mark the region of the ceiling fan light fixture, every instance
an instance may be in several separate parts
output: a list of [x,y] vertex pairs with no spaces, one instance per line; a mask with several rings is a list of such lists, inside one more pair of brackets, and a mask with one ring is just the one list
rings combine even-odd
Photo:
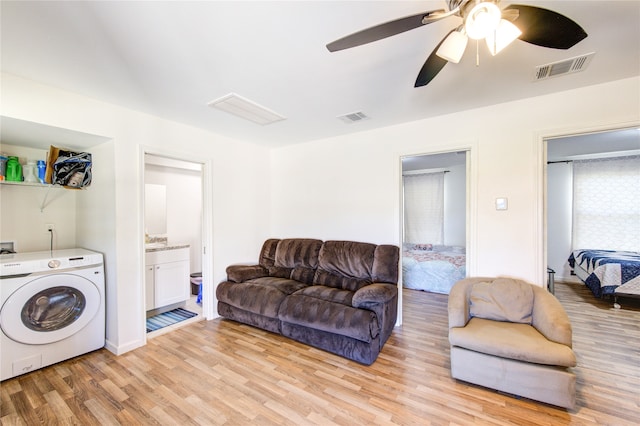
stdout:
[[452,31],[447,37],[440,46],[436,52],[436,55],[452,63],[459,63],[465,51],[467,45],[468,39],[466,35],[459,31]]
[[494,2],[479,2],[466,14],[465,21],[465,29],[468,37],[477,40],[485,38],[490,33],[494,32],[497,28],[501,19],[501,13],[499,8]]
[[489,33],[486,37],[486,42],[490,53],[494,56],[501,51],[519,37],[522,33],[522,31],[512,23],[504,19],[501,19],[498,26],[495,31]]

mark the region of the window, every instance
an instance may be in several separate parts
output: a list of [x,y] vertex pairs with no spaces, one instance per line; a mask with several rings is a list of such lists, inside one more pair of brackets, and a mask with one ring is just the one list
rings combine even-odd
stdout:
[[444,172],[432,173],[410,174],[403,176],[404,196],[404,242],[411,243],[420,243],[443,244],[444,234]]
[[640,156],[620,157],[573,161],[573,249],[598,249],[640,251]]

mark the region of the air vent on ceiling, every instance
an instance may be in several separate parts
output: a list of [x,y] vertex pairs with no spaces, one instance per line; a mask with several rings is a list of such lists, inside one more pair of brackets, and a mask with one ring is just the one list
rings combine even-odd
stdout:
[[360,111],[361,112],[355,112],[336,117],[344,122],[349,124],[352,123],[361,121],[369,119],[367,115]]
[[208,103],[208,106],[213,107],[253,122],[261,125],[265,125],[286,119],[287,118],[254,102],[240,96],[234,93],[231,93]]
[[587,54],[565,60],[538,66],[535,69],[534,81],[538,81],[562,75],[583,71],[587,67],[595,53],[595,51]]

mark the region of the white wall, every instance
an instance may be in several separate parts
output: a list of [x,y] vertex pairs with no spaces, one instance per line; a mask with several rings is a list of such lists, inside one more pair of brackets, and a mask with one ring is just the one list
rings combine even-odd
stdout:
[[555,281],[580,281],[575,277],[571,277],[571,269],[567,260],[571,252],[572,242],[572,168],[571,163],[555,163],[547,165],[547,224],[548,266],[555,271]]
[[[72,190],[58,187],[21,186],[15,185],[0,185],[0,241],[15,241],[14,249],[19,252],[28,252],[49,250],[51,246],[51,234],[45,230],[45,224],[53,224],[55,228],[53,232],[53,249],[63,249],[76,247],[76,200],[85,196],[85,191]],[[1,144],[0,151],[6,155],[18,156],[21,164],[25,164],[29,160],[46,160],[47,150]]]
[[169,243],[185,243],[190,245],[190,273],[202,272],[202,175],[200,171],[149,164],[145,164],[145,183],[164,185],[166,189],[166,200],[167,238]]
[[[544,254],[543,181],[543,137],[609,126],[618,127],[620,123],[640,122],[640,78],[633,78],[556,94],[507,103],[375,130],[275,149],[272,154],[272,235],[284,237],[300,236],[353,239],[378,243],[400,243],[400,156],[470,149],[470,240],[468,265],[471,276],[511,276],[525,279],[545,286],[546,262]],[[509,210],[496,212],[494,200],[499,197],[508,197]]]
[[449,172],[444,174],[444,244],[447,245],[466,247],[466,165],[448,166]]
[[[268,150],[253,144],[231,139],[43,85],[7,74],[2,74],[1,115],[105,137],[111,141],[97,149],[103,157],[100,166],[94,165],[94,191],[86,191],[96,207],[88,214],[78,211],[85,233],[76,240],[105,254],[107,289],[107,347],[115,353],[121,353],[144,344],[146,337],[144,325],[143,244],[144,233],[142,213],[143,163],[142,152],[147,149],[176,158],[192,159],[212,165],[205,173],[205,187],[213,205],[213,247],[207,248],[207,255],[213,266],[210,282],[218,282],[225,278],[225,268],[231,263],[256,260],[259,248],[268,235],[269,221],[269,184],[265,181],[269,175]],[[213,288],[205,288],[211,300],[205,302],[205,308],[213,306]],[[234,167],[241,162],[242,168]]]
[[[91,184],[104,186],[101,191],[86,191],[94,199],[91,217],[77,210],[87,232],[76,238],[105,253],[107,270],[107,336],[109,348],[118,354],[144,344],[143,227],[142,209],[143,157],[145,147],[167,156],[208,162],[213,167],[205,172],[205,191],[213,201],[213,247],[206,251],[213,264],[212,282],[222,281],[227,264],[256,260],[263,239],[271,236],[331,238],[400,244],[400,160],[402,156],[470,149],[470,238],[468,266],[470,275],[504,275],[520,277],[544,286],[545,276],[543,202],[543,137],[640,123],[640,77],[388,127],[382,129],[300,144],[271,150],[143,114],[2,73],[2,115],[106,137],[112,141],[98,147],[104,162],[97,173],[102,181]],[[495,211],[495,197],[508,197],[508,211]]]

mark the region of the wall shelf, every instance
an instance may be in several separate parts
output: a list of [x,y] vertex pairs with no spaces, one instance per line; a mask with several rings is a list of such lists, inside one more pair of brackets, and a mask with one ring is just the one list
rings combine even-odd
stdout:
[[37,182],[12,181],[1,180],[0,183],[2,185],[10,185],[21,186],[40,187],[44,188],[47,187],[62,187],[58,185],[45,184]]

